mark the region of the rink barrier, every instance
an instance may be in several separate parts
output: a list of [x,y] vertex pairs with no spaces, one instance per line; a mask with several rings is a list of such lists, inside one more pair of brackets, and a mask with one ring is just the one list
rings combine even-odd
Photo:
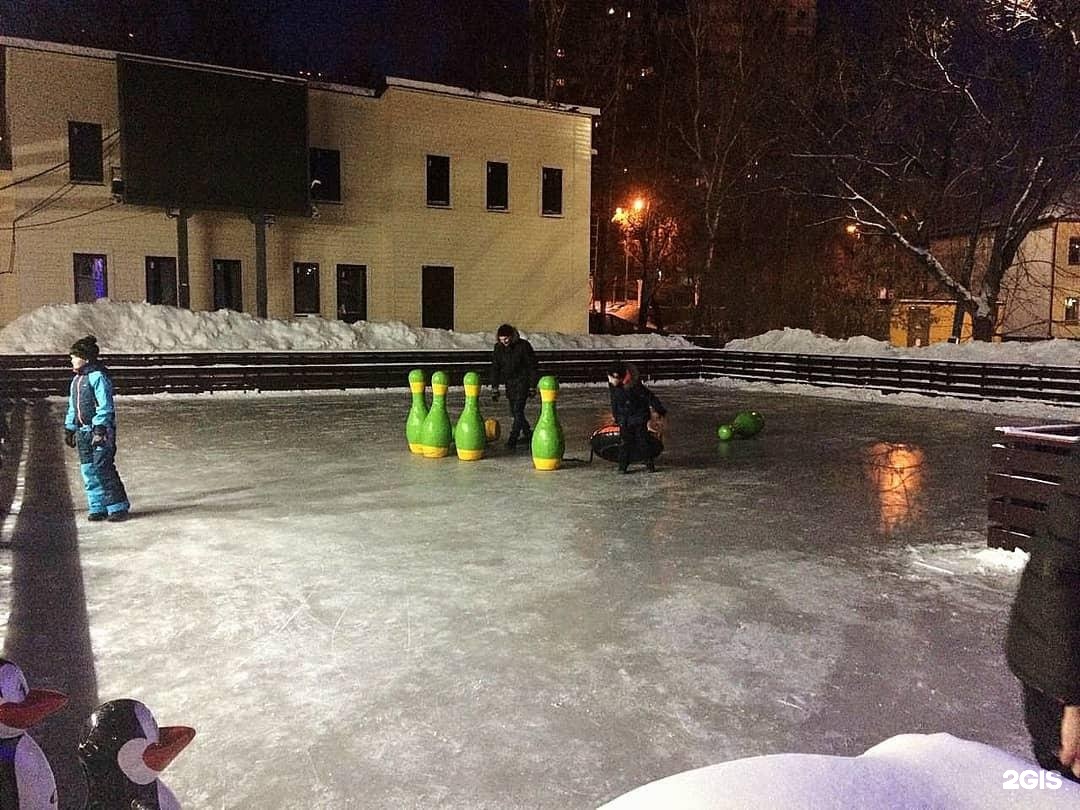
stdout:
[[[635,363],[646,380],[729,378],[755,381],[873,389],[885,393],[910,393],[978,399],[1015,400],[1067,405],[1080,405],[1080,368],[1006,363],[985,363],[905,358],[734,351],[693,347],[682,349],[597,349],[536,352],[541,370],[565,383],[604,382],[606,366],[615,358]],[[459,350],[415,350],[356,352],[242,352],[163,354],[112,354],[101,358],[110,367],[118,394],[201,393],[224,391],[269,391],[407,388],[407,373],[414,368],[448,371],[452,385],[460,385],[464,374],[475,369],[485,380],[491,356],[489,351]],[[12,399],[32,399],[66,394],[71,372],[67,355],[0,355],[0,395]]]
[[1043,528],[1053,495],[1064,486],[1067,492],[1074,492],[1078,484],[1075,472],[1080,451],[1080,423],[1029,427],[999,427],[995,429],[1002,437],[992,445],[989,471],[987,477],[988,516],[987,546],[1011,550],[1017,547],[1030,552],[1030,539]]

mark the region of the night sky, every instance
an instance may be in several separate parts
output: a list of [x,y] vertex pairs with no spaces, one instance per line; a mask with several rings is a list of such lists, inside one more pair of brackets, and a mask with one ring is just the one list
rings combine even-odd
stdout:
[[507,84],[519,81],[524,71],[527,0],[176,0],[166,3],[143,0],[0,0],[0,34],[209,62],[291,74],[310,71],[313,78],[362,84],[381,74],[465,84]]

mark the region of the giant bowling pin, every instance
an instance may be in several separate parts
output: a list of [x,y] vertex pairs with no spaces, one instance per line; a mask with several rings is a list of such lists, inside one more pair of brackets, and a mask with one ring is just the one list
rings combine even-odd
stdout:
[[410,451],[415,454],[422,455],[424,451],[421,439],[423,424],[428,412],[425,399],[426,382],[424,372],[419,369],[409,372],[409,385],[412,397],[412,404],[406,421],[406,435]]
[[432,374],[432,389],[433,395],[431,407],[423,423],[421,434],[421,441],[425,458],[442,458],[448,455],[453,435],[451,424],[446,405],[449,377],[445,372],[439,371]]
[[541,378],[537,385],[542,400],[541,411],[533,432],[531,446],[534,467],[539,470],[554,470],[559,468],[565,451],[564,434],[557,417],[556,402],[558,394],[558,384],[555,377],[549,375]]
[[66,704],[68,698],[61,693],[48,690],[30,689],[20,668],[12,662],[0,657],[0,807],[4,810],[55,810],[59,807],[54,775],[44,753],[26,731]]
[[486,443],[485,426],[479,410],[480,379],[477,373],[469,372],[464,376],[465,404],[454,431],[454,441],[459,459],[468,461],[477,460],[483,457]]

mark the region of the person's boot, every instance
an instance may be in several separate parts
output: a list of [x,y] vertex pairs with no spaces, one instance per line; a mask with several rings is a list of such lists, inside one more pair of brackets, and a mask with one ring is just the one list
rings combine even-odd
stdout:
[[647,463],[647,469],[649,473],[656,473],[656,468],[654,462],[650,459]]
[[87,520],[93,522],[103,521],[107,519],[108,516],[106,512],[90,512],[87,516]]

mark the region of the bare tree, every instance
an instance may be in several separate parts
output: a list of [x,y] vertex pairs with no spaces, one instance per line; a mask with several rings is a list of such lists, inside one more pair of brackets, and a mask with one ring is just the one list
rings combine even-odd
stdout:
[[[927,4],[913,0],[900,13],[897,38],[877,59],[841,58],[832,72],[827,94],[807,116],[815,147],[795,154],[818,169],[814,193],[838,203],[838,215],[855,224],[861,234],[879,236],[905,250],[972,318],[975,338],[987,340],[994,334],[1002,282],[1024,239],[1053,206],[1080,180],[1080,62],[1075,5],[1056,0],[1021,2],[986,0],[943,0]],[[948,262],[934,252],[932,238],[946,233],[963,237],[968,248]],[[958,336],[962,318],[953,325]]]

